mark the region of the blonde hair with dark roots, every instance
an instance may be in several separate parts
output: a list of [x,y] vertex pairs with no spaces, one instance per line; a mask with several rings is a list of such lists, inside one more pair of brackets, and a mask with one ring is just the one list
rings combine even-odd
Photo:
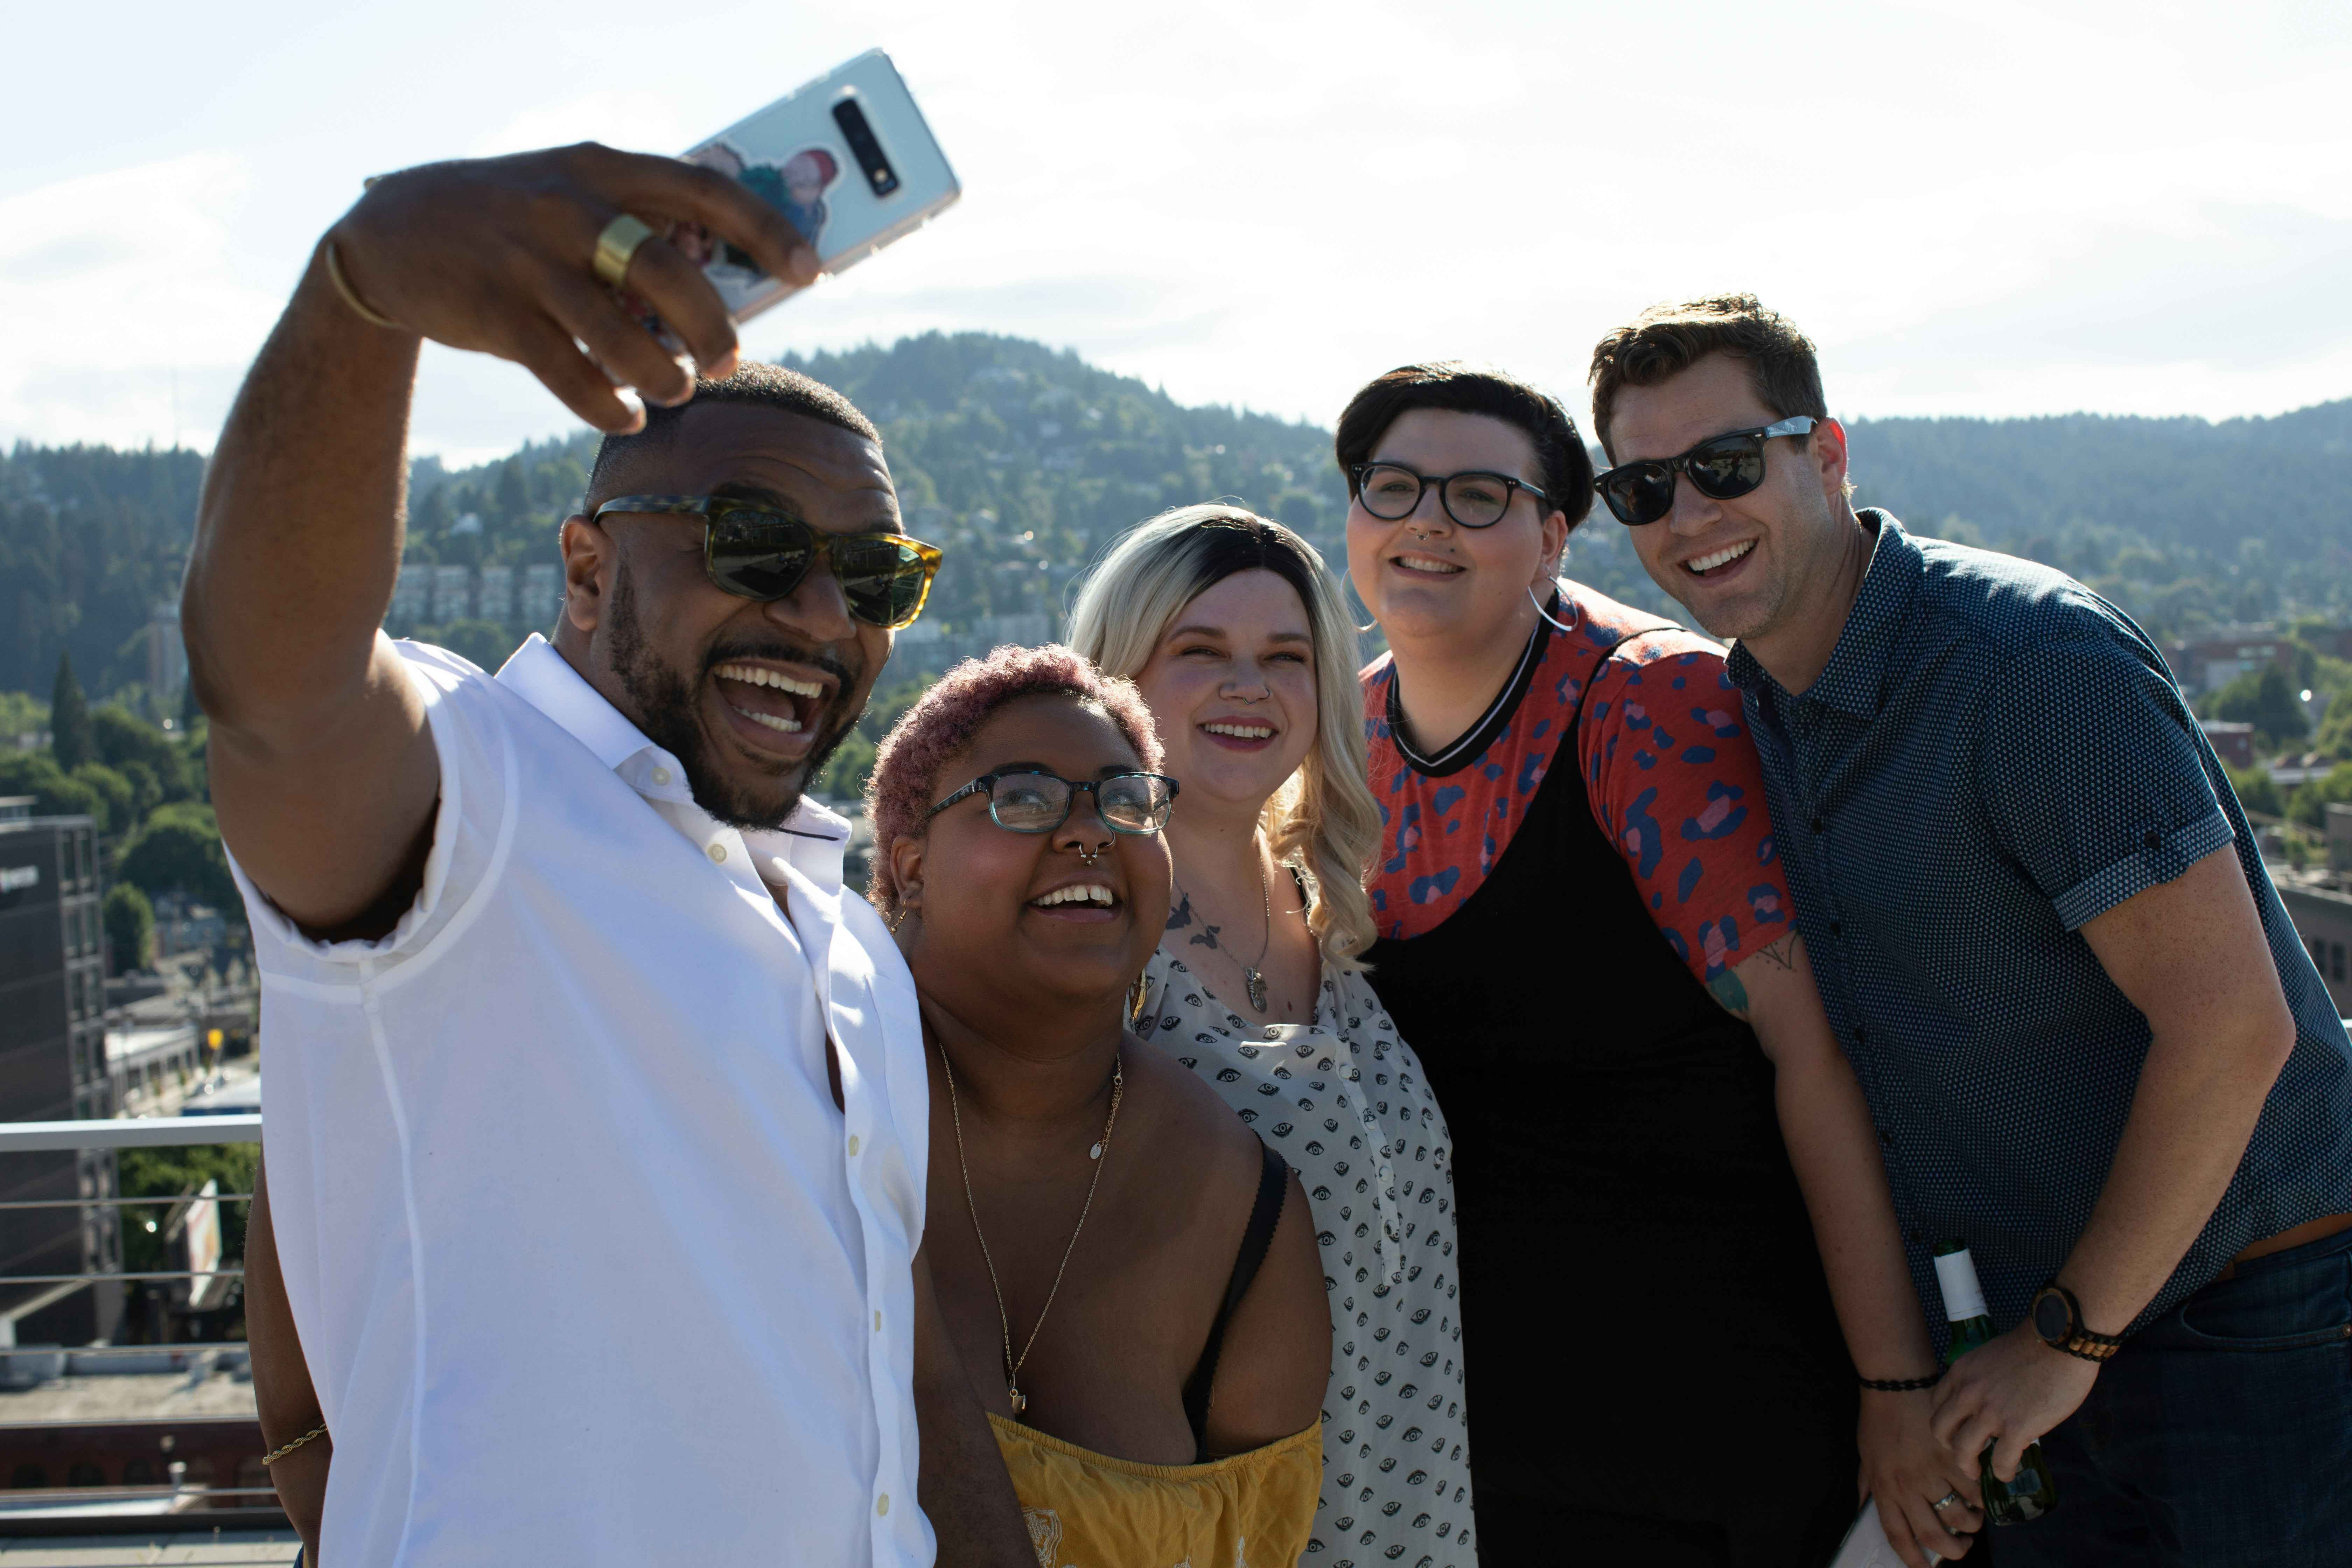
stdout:
[[1067,642],[1107,673],[1132,679],[1143,670],[1162,637],[1186,605],[1215,583],[1244,569],[1274,570],[1300,594],[1314,642],[1318,739],[1297,772],[1267,800],[1260,824],[1277,859],[1304,870],[1313,891],[1307,921],[1328,963],[1354,971],[1377,935],[1362,879],[1378,845],[1381,816],[1370,785],[1354,632],[1335,581],[1314,547],[1292,531],[1235,506],[1207,504],[1172,510],[1133,528],[1119,539],[1083,582],[1069,616]]
[[935,798],[941,793],[940,769],[970,745],[991,717],[1016,699],[1034,695],[1063,695],[1099,710],[1124,735],[1147,772],[1158,772],[1163,756],[1148,706],[1129,680],[1107,677],[1087,659],[1064,645],[1033,647],[1001,646],[984,658],[965,660],[944,674],[894,725],[878,747],[864,795],[876,838],[866,897],[887,921],[898,913],[899,900],[890,860],[890,847],[899,837],[921,837]]

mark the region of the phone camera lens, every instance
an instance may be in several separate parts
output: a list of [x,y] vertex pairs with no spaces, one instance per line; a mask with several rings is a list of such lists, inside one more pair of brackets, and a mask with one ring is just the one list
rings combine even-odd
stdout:
[[847,98],[833,107],[832,114],[847,142],[852,153],[877,197],[887,196],[898,189],[900,182],[856,100]]

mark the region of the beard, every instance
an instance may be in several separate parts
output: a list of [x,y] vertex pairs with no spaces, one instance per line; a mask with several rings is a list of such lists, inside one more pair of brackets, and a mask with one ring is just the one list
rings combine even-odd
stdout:
[[625,715],[656,744],[678,760],[696,803],[717,821],[740,830],[773,830],[782,826],[840,744],[863,716],[863,708],[843,714],[832,728],[822,733],[802,763],[772,765],[773,793],[730,780],[714,760],[707,734],[697,718],[697,693],[717,666],[737,659],[763,658],[809,665],[832,674],[844,699],[857,688],[857,674],[835,656],[772,637],[725,637],[706,649],[691,678],[653,651],[645,636],[629,568],[625,561],[617,567],[609,612],[612,668],[634,711]]

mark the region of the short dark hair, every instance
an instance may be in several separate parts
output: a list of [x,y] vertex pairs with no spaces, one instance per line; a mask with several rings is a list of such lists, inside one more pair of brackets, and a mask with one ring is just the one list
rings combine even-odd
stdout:
[[599,446],[589,483],[589,510],[604,499],[604,483],[614,468],[629,454],[656,449],[671,442],[680,422],[694,407],[714,404],[748,404],[775,408],[825,422],[879,446],[882,438],[875,426],[842,394],[800,373],[774,363],[747,360],[731,375],[718,379],[697,378],[692,400],[671,407],[646,402],[645,425],[635,433],[605,435]]
[[1487,416],[1520,428],[1531,440],[1548,505],[1565,513],[1570,531],[1589,514],[1593,500],[1593,468],[1582,437],[1562,404],[1548,392],[1499,370],[1452,361],[1407,364],[1379,376],[1355,394],[1339,417],[1335,433],[1335,454],[1353,499],[1358,491],[1354,469],[1370,459],[1379,440],[1400,416],[1415,408],[1431,408]]
[[1828,415],[1814,344],[1787,318],[1764,307],[1753,294],[1735,294],[1654,305],[1603,338],[1593,352],[1590,374],[1597,437],[1615,458],[1609,430],[1618,395],[1623,388],[1654,386],[1717,353],[1745,361],[1759,400],[1780,420],[1802,414],[1825,422]]

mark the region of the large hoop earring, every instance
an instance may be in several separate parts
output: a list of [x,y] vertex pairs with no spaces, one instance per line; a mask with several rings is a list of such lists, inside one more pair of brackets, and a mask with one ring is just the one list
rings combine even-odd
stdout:
[[1565,624],[1550,616],[1535,594],[1532,584],[1526,590],[1537,615],[1560,632],[1567,633],[1573,632],[1580,617],[1571,604],[1570,607],[1571,620]]
[[1354,588],[1351,578],[1343,573],[1344,592],[1348,598],[1364,609],[1368,616],[1367,623],[1354,626],[1354,630],[1360,635],[1368,635],[1376,629],[1378,625],[1376,617],[1371,617],[1368,605],[1364,605],[1360,595]]

